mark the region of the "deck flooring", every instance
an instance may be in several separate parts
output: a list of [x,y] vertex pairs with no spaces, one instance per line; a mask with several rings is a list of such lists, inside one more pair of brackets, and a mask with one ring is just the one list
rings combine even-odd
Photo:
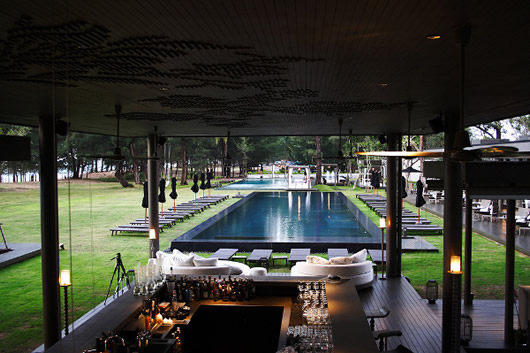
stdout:
[[[469,348],[474,349],[500,349],[505,348],[504,341],[504,300],[475,300],[471,306],[464,306],[462,302],[462,313],[469,314],[473,321],[473,330],[472,339],[469,344]],[[441,321],[442,315],[442,301],[438,300],[435,304],[429,306]],[[518,329],[518,319],[516,310],[514,310],[514,329]]]
[[[374,310],[385,305],[390,309],[390,314],[387,318],[375,320],[375,329],[385,329],[400,330],[404,336],[390,338],[388,342],[388,349],[392,349],[401,344],[407,347],[416,353],[441,352],[442,316],[442,300],[437,300],[436,304],[428,304],[426,299],[421,298],[411,285],[403,277],[384,280],[379,279],[375,280],[372,288],[358,291],[364,310]],[[462,312],[470,315],[473,321],[473,337],[466,350],[491,351],[499,351],[506,348],[504,344],[504,300],[474,300],[472,307],[462,305]],[[518,320],[516,311],[514,309],[514,329],[518,328]]]
[[386,305],[390,311],[390,315],[387,318],[375,320],[375,330],[382,329],[400,330],[403,334],[401,337],[393,337],[388,339],[388,349],[393,349],[400,344],[405,346],[416,353],[437,353],[441,352],[441,320],[434,311],[430,309],[426,300],[422,299],[404,277],[384,280],[379,279],[374,281],[373,287],[359,291],[359,296],[364,309],[367,310],[374,310]]

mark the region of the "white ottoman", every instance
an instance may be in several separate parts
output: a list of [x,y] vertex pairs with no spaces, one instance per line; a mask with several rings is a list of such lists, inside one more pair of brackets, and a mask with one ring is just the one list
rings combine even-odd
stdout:
[[252,267],[250,271],[250,276],[267,276],[267,269],[263,267]]

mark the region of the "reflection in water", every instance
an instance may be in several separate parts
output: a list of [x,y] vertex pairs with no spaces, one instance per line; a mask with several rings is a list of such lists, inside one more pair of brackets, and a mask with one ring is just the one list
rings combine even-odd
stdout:
[[[194,239],[210,239],[239,241],[252,240],[275,241],[319,241],[372,242],[370,235],[360,226],[343,201],[337,194],[314,192],[284,192],[277,196],[275,192],[262,192],[254,195],[244,203],[197,235]],[[294,200],[295,196],[297,201],[297,208],[294,210]]]

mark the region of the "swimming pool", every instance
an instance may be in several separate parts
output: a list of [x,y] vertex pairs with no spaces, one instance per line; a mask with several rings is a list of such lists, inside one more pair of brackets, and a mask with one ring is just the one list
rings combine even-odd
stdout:
[[286,190],[288,187],[288,181],[284,178],[273,178],[275,179],[267,178],[248,178],[217,188],[217,190],[225,189],[223,190]]
[[187,250],[214,250],[219,247],[237,247],[240,251],[260,247],[272,248],[277,251],[286,251],[296,245],[307,245],[314,251],[321,250],[325,251],[328,247],[347,247],[351,250],[379,244],[380,239],[377,227],[341,193],[315,192],[254,192],[248,196],[173,241],[171,247]]

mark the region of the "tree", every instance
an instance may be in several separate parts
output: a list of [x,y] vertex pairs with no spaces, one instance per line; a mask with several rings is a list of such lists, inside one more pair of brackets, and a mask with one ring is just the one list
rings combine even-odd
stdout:
[[508,122],[512,129],[518,134],[517,138],[521,136],[528,135],[530,135],[530,115],[526,115],[522,116],[508,119]]
[[315,185],[321,184],[322,177],[322,173],[321,144],[321,140],[320,136],[315,136],[315,145],[316,151],[315,155],[316,161],[316,180]]
[[506,130],[503,125],[502,121],[495,121],[490,123],[475,125],[477,126],[473,126],[480,131],[483,135],[493,139],[501,139],[503,133],[506,133]]
[[181,154],[182,172],[180,185],[188,185],[187,180],[187,163],[186,144],[187,140],[183,137],[181,137]]

